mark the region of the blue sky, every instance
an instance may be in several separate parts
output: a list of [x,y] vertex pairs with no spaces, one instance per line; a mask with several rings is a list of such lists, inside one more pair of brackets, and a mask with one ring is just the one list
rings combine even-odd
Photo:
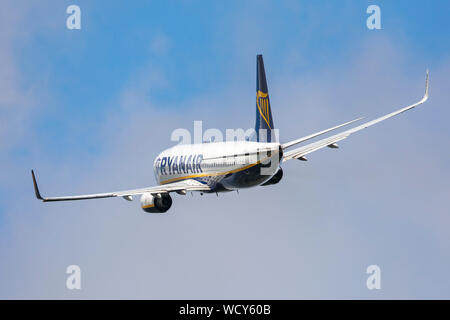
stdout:
[[[203,93],[225,88],[228,82],[237,77],[236,70],[255,64],[250,56],[259,51],[276,63],[271,69],[294,74],[338,63],[348,63],[360,48],[360,42],[383,36],[395,38],[397,45],[414,48],[412,59],[430,65],[446,58],[449,51],[448,30],[448,2],[438,1],[431,5],[406,1],[378,2],[382,9],[382,31],[369,31],[365,26],[367,2],[343,1],[304,2],[289,1],[278,4],[270,2],[223,2],[185,1],[166,3],[147,1],[135,6],[119,0],[105,4],[98,2],[76,2],[82,9],[82,31],[65,30],[65,9],[71,1],[59,1],[42,5],[41,11],[33,15],[33,31],[26,29],[27,39],[14,49],[17,65],[26,75],[21,84],[25,89],[41,84],[51,91],[54,100],[39,108],[42,115],[34,125],[45,140],[63,143],[72,132],[66,130],[75,120],[91,128],[111,110],[118,92],[143,68],[151,68],[150,72],[163,72],[165,80],[161,87],[148,92],[154,102],[164,108],[169,104],[176,108],[182,101]],[[299,51],[303,60],[286,62],[287,55]],[[162,49],[152,49],[152,41],[162,38]],[[244,48],[235,41],[238,35],[246,44]],[[52,28],[46,28],[48,18]]]
[[[96,286],[77,295],[55,287],[59,270],[75,259],[92,270],[101,270],[102,264],[115,261],[109,247],[117,245],[119,252],[135,252],[114,272],[132,274],[136,265],[152,265],[164,280],[152,282],[155,288],[168,285],[161,297],[216,297],[320,297],[388,297],[449,297],[447,269],[450,264],[448,238],[440,228],[449,222],[447,205],[449,165],[448,152],[440,147],[448,142],[448,72],[450,68],[449,1],[170,1],[142,1],[131,4],[124,1],[30,1],[23,4],[8,0],[1,5],[0,67],[1,113],[0,146],[2,150],[0,187],[1,281],[0,297],[159,297],[156,291],[139,287],[131,278],[108,291],[101,279],[93,277]],[[414,101],[422,95],[425,69],[431,69],[431,96],[429,105],[347,141],[339,154],[324,153],[304,169],[300,163],[285,165],[292,178],[266,192],[268,197],[284,199],[285,206],[278,207],[276,201],[262,209],[260,191],[248,191],[245,199],[198,200],[174,199],[187,208],[184,212],[173,210],[168,218],[146,217],[135,203],[105,202],[44,206],[34,200],[29,170],[35,167],[45,193],[98,192],[154,184],[150,166],[156,153],[172,144],[169,133],[179,127],[191,128],[194,120],[204,120],[204,127],[253,127],[254,121],[255,58],[259,52],[264,55],[274,116],[283,142],[361,116],[373,117]],[[253,229],[253,219],[262,229],[285,241],[310,243],[290,266],[304,267],[304,279],[292,268],[279,262],[266,262],[269,267],[287,276],[264,286],[256,280],[248,282],[230,273],[242,271],[243,279],[262,261],[256,256],[248,255],[248,251],[264,254],[261,243],[269,247],[286,243],[257,239],[265,234]],[[203,246],[203,239],[230,253],[230,261],[245,261],[241,268],[222,269],[224,259],[204,260],[182,255],[189,271],[151,263],[139,250],[154,250],[159,259],[170,262],[182,250],[174,244],[192,235],[182,225],[200,228],[200,238],[182,248],[204,256],[212,248]],[[357,286],[357,281],[364,283],[364,271],[356,279],[351,275],[365,269],[366,261],[378,260],[388,269],[387,276],[402,282],[375,294]],[[82,11],[82,30],[66,29],[66,7],[76,3]],[[366,7],[371,4],[380,5],[382,30],[366,29]],[[190,283],[199,277],[195,260],[218,272],[220,280],[208,273],[197,291],[189,291]],[[168,248],[141,246],[130,240],[151,242],[168,233],[172,238]],[[228,203],[240,200],[242,221],[230,215]],[[302,189],[306,193],[301,202],[314,219],[292,204]],[[344,280],[333,280],[334,270],[329,259],[351,261],[336,263]],[[319,290],[307,272],[326,278]],[[277,260],[293,256],[290,245],[276,255]],[[419,263],[401,278],[399,274],[410,260]],[[34,280],[37,270],[51,279],[47,284]],[[323,200],[321,194],[338,201],[337,209]],[[119,244],[115,243],[117,233],[131,241]],[[218,224],[234,228],[223,233],[215,229]],[[342,247],[333,247],[336,237],[342,237]],[[73,256],[62,247],[64,243],[74,249]],[[218,287],[208,286],[207,281],[217,279]],[[234,235],[236,240],[231,248],[227,238]],[[271,216],[277,209],[285,213],[279,217]],[[330,248],[321,252],[320,240]],[[267,277],[269,270],[261,269],[261,277]],[[384,250],[394,246],[399,254]],[[178,284],[168,279],[177,274]],[[417,284],[411,280],[425,274]],[[368,235],[382,242],[371,243]],[[16,267],[22,274],[10,274]],[[377,194],[378,202],[367,196]],[[403,239],[412,239],[413,248]],[[417,235],[425,237],[416,244]],[[401,169],[406,161],[409,169]],[[307,257],[309,264],[300,264]]]

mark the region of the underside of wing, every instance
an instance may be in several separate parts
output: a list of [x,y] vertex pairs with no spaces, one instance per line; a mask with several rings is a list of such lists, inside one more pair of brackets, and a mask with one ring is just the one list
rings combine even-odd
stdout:
[[132,196],[137,195],[141,195],[147,193],[154,195],[173,192],[194,191],[209,191],[211,188],[207,185],[192,179],[189,179],[177,182],[165,184],[165,185],[142,188],[130,190],[120,191],[105,193],[69,196],[51,197],[45,197],[41,196],[37,183],[37,182],[33,169],[32,171],[32,176],[36,198],[44,202],[61,201],[96,199],[114,197],[123,197],[128,200],[132,200]]

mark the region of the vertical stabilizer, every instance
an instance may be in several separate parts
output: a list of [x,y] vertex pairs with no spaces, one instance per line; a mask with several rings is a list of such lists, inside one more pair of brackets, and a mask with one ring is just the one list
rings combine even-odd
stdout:
[[257,141],[266,142],[271,142],[274,134],[272,131],[274,128],[272,115],[271,110],[267,84],[265,72],[263,59],[262,55],[257,55],[257,72],[256,95],[256,121],[255,128],[257,136]]

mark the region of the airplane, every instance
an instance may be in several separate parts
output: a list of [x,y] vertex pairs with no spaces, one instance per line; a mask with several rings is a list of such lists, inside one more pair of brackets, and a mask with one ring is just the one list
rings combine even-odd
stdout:
[[429,71],[426,72],[426,80],[425,93],[420,101],[383,116],[344,131],[319,140],[293,149],[291,147],[351,124],[362,119],[362,117],[285,143],[277,142],[270,103],[263,59],[262,55],[257,55],[256,116],[256,141],[231,141],[190,144],[179,144],[165,150],[158,155],[154,161],[153,168],[158,185],[131,190],[94,194],[54,197],[43,197],[39,190],[34,171],[31,170],[36,199],[46,202],[93,199],[116,197],[122,197],[126,200],[132,201],[134,196],[141,196],[140,200],[142,209],[149,213],[165,213],[172,207],[172,200],[171,193],[176,193],[184,195],[188,192],[213,193],[236,191],[240,189],[261,186],[273,185],[279,183],[283,176],[282,163],[292,159],[307,161],[306,155],[325,147],[338,148],[337,142],[345,139],[354,133],[423,104],[429,97]]

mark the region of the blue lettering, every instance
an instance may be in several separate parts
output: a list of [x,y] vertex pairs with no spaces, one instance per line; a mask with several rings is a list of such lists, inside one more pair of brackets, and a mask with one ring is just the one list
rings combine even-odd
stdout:
[[201,168],[201,163],[203,159],[203,155],[201,154],[199,155],[198,156],[196,162],[196,166],[197,172],[203,172]]
[[160,174],[162,175],[166,175],[166,172],[165,168],[167,163],[167,158],[165,157],[163,157],[161,161],[160,170]]
[[173,159],[172,172],[174,175],[175,173],[176,170],[176,173],[179,173],[178,166],[178,156],[177,156]]
[[192,155],[189,155],[188,160],[186,162],[186,173],[189,173],[190,170],[192,173],[192,165],[191,163]]
[[172,168],[171,168],[173,161],[173,157],[168,157],[168,160],[167,160],[169,168],[169,174],[172,174]]
[[197,155],[194,155],[192,159],[192,172],[195,173],[196,173],[196,159]]
[[180,173],[186,173],[185,158],[184,156],[180,156],[179,169]]

